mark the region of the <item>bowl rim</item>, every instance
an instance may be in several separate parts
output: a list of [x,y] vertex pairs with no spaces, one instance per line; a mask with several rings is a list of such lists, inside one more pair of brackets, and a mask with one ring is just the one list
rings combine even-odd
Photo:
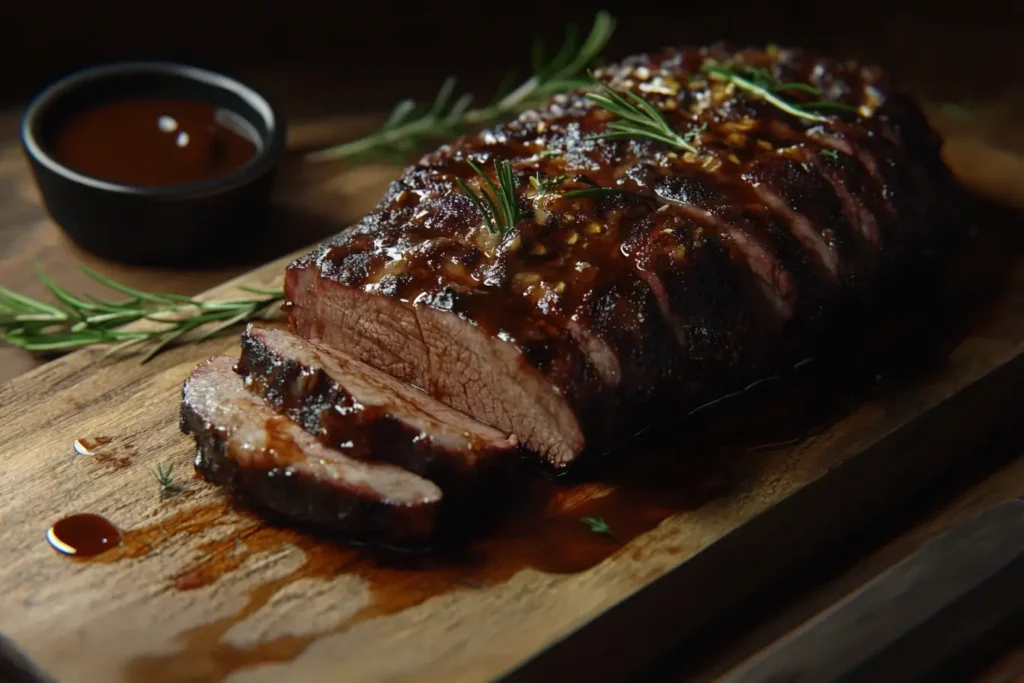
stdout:
[[[27,106],[21,120],[21,137],[24,148],[30,157],[49,171],[75,183],[106,192],[142,197],[167,198],[188,198],[223,193],[247,184],[277,165],[284,151],[286,135],[285,120],[278,107],[255,89],[225,74],[188,64],[168,61],[123,61],[81,69],[61,78],[38,93]],[[228,91],[238,96],[265,121],[267,132],[261,135],[261,146],[253,158],[232,172],[196,183],[164,186],[134,185],[103,180],[76,171],[58,161],[46,151],[36,132],[37,125],[43,115],[63,98],[74,92],[111,77],[127,76],[150,76],[157,78],[172,76]]]

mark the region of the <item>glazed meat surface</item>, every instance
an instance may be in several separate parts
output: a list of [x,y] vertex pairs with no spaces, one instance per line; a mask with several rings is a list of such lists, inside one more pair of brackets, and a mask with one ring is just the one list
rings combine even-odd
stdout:
[[285,330],[250,324],[242,337],[242,353],[238,366],[248,388],[325,443],[355,459],[389,461],[438,483],[445,492],[471,489],[480,477],[501,476],[502,471],[513,468],[519,459],[514,438],[448,407],[423,392],[341,353],[318,346]]
[[[298,334],[351,355],[518,439],[556,469],[646,423],[685,410],[799,358],[845,306],[885,293],[933,259],[958,223],[953,180],[940,159],[940,142],[917,107],[877,69],[820,57],[802,50],[735,50],[719,45],[702,49],[672,49],[633,57],[595,72],[601,82],[644,98],[697,150],[692,152],[640,137],[595,140],[616,117],[577,91],[556,95],[545,107],[439,148],[405,170],[371,214],[289,266],[285,283],[292,327]],[[483,186],[470,160],[495,180],[494,162],[511,162],[519,207],[529,215],[504,233],[492,230],[456,180],[479,192]],[[800,117],[731,81],[701,71],[711,63],[770,78],[772,83],[804,85],[778,91],[789,102],[815,101],[807,86],[846,108],[814,109],[815,118]],[[572,197],[565,193],[595,187],[615,191]]]
[[353,538],[406,546],[429,542],[435,532],[443,493],[434,483],[391,464],[364,462],[325,446],[291,420],[279,414],[254,393],[245,389],[242,377],[234,371],[235,359],[219,355],[195,368],[182,388],[181,431],[194,437],[198,446],[195,467],[205,479],[228,487],[250,501],[295,520],[328,526]]

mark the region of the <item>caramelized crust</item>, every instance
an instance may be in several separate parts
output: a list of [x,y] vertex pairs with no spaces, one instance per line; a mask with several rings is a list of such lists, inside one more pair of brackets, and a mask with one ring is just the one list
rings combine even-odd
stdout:
[[[584,450],[666,412],[677,413],[806,348],[813,330],[846,300],[863,301],[901,272],[910,273],[937,252],[957,222],[952,178],[940,160],[940,142],[916,106],[875,68],[830,60],[802,50],[734,50],[718,45],[701,49],[671,49],[632,57],[596,72],[596,78],[620,91],[629,90],[654,105],[677,132],[693,136],[696,154],[644,139],[594,139],[614,117],[577,90],[554,96],[546,106],[428,153],[394,182],[374,212],[289,267],[286,282],[293,326],[300,334],[334,345],[509,433],[561,468]],[[780,83],[805,83],[857,111],[828,110],[825,123],[797,117],[727,82],[701,73],[702,65],[729,61],[765,69]],[[493,162],[508,160],[516,173],[518,201],[533,214],[503,235],[493,233],[455,181],[482,189],[470,159],[495,178]],[[563,197],[561,193],[590,187],[613,188],[621,192],[601,196]],[[546,181],[565,175],[552,192],[542,193],[529,178]],[[798,92],[784,93],[792,102],[809,98]]]

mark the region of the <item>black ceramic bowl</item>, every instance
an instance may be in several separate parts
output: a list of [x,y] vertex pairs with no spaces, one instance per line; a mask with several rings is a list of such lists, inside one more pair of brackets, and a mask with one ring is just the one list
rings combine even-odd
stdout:
[[[264,97],[246,85],[221,74],[186,65],[157,62],[131,62],[94,67],[73,74],[51,85],[32,101],[22,119],[22,142],[48,212],[74,242],[87,251],[119,262],[140,265],[184,266],[216,261],[217,250],[228,249],[239,240],[252,239],[265,223],[274,175],[285,148],[285,124],[279,111]],[[60,126],[85,109],[117,100],[153,97],[199,101],[233,113],[251,127],[257,152],[243,165],[224,175],[192,184],[147,186],[123,184],[91,177],[62,164],[54,156],[53,137]]]

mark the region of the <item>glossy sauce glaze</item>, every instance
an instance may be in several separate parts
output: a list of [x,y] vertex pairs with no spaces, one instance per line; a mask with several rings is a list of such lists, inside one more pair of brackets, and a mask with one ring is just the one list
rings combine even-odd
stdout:
[[[906,104],[894,94],[892,102],[868,102],[868,93],[882,89],[881,76],[867,68],[819,68],[820,62],[798,54],[788,61],[776,54],[749,52],[749,64],[779,70],[779,80],[807,83],[835,93],[837,101],[862,109],[866,117],[840,112],[829,126],[811,126],[710,77],[698,76],[707,51],[669,51],[596,73],[602,81],[644,95],[678,131],[700,127],[701,155],[678,153],[646,139],[594,140],[614,116],[589,102],[579,91],[558,95],[546,109],[447,145],[428,155],[391,187],[380,210],[366,217],[357,229],[343,233],[318,254],[319,268],[348,284],[384,292],[401,299],[458,310],[492,331],[527,345],[560,333],[568,316],[583,310],[595,287],[615,272],[664,272],[704,248],[726,251],[735,268],[750,267],[739,241],[743,230],[767,233],[746,238],[764,243],[766,261],[778,270],[765,274],[783,306],[793,303],[796,283],[834,285],[861,275],[878,258],[857,249],[858,239],[831,186],[806,197],[827,204],[817,211],[837,220],[813,222],[809,230],[828,230],[824,235],[797,234],[810,245],[811,259],[773,232],[791,220],[790,211],[767,204],[757,188],[794,176],[818,190],[825,180],[812,166],[853,178],[877,191],[879,218],[892,220],[895,206],[885,205],[886,185],[896,182],[895,171],[863,163],[842,140],[855,137],[858,145],[896,156],[893,166],[905,161],[911,151],[897,142],[893,121]],[[471,159],[493,177],[492,160],[513,160],[521,199],[534,213],[502,237],[483,228],[479,213],[454,183],[459,178],[478,191],[483,185],[466,160]],[[832,257],[823,252],[823,239],[850,253],[849,272],[831,272]],[[622,191],[607,196],[566,198],[560,193],[596,187]],[[552,192],[541,193],[527,181],[531,175],[542,179],[565,178]],[[919,221],[905,221],[902,230],[923,230]]]
[[[172,588],[186,592],[229,580],[248,557],[298,548],[305,559],[295,571],[250,587],[245,603],[236,613],[180,633],[177,651],[135,658],[126,669],[126,679],[143,683],[183,680],[201,669],[212,682],[226,680],[233,672],[292,660],[318,639],[373,618],[400,612],[442,594],[486,589],[527,568],[562,574],[586,570],[619,551],[642,560],[644,544],[629,542],[673,517],[740,491],[771,457],[781,455],[794,463],[807,461],[805,448],[849,412],[872,397],[893,390],[935,368],[969,329],[974,336],[995,335],[983,304],[1001,285],[1014,251],[985,231],[982,239],[971,239],[958,253],[960,258],[943,289],[930,291],[911,317],[902,313],[848,328],[834,357],[802,362],[789,373],[762,381],[743,392],[706,405],[682,422],[643,432],[621,447],[622,455],[643,456],[616,459],[577,481],[537,479],[517,504],[489,523],[488,534],[434,555],[401,555],[348,546],[222,503],[180,509],[158,524],[126,532],[121,547],[92,559],[95,563],[141,558],[224,525],[239,525],[220,537],[197,544],[199,557],[169,578]],[[306,578],[328,581],[351,573],[363,578],[373,597],[366,605],[329,628],[311,634],[279,636],[244,646],[226,641],[227,631],[256,614],[287,586]],[[592,533],[579,519],[585,515],[605,520],[615,537]],[[1011,224],[1003,214],[982,217],[997,227]],[[694,550],[682,546],[668,549],[683,556]]]
[[77,113],[57,127],[50,142],[53,154],[59,162],[81,173],[101,180],[135,186],[169,186],[191,184],[223,176],[240,168],[256,156],[258,138],[250,125],[237,114],[199,101],[151,98],[121,100],[98,105]]
[[[192,560],[167,576],[170,588],[187,592],[221,584],[226,591],[250,576],[235,574],[252,557],[301,551],[301,565],[284,575],[250,585],[237,612],[179,633],[174,651],[134,658],[125,669],[126,680],[148,683],[179,681],[203,672],[203,680],[222,681],[239,671],[293,660],[315,641],[378,617],[399,613],[440,595],[488,589],[529,568],[560,575],[588,570],[616,553],[627,553],[639,563],[651,549],[635,539],[673,518],[744,490],[771,458],[783,457],[794,467],[807,466],[807,447],[845,415],[871,397],[892,390],[934,368],[963,336],[967,324],[975,335],[993,334],[978,302],[1000,283],[1004,269],[993,265],[1014,253],[995,243],[1002,250],[979,252],[976,244],[960,252],[976,266],[954,268],[954,286],[922,299],[914,316],[887,317],[846,330],[835,357],[805,361],[786,374],[762,382],[696,410],[681,423],[648,430],[620,446],[620,456],[575,481],[535,478],[522,497],[490,519],[485,533],[429,554],[403,554],[351,546],[312,531],[276,523],[274,519],[225,502],[178,508],[156,524],[125,531],[121,545],[89,560],[104,563],[142,558],[187,544]],[[228,637],[229,630],[254,617],[287,587],[305,579],[328,581],[351,575],[361,578],[372,595],[368,602],[329,627],[310,633],[275,636],[242,645]],[[698,549],[662,538],[658,553],[678,553],[681,560]],[[605,520],[614,536],[595,534],[580,520],[583,516]],[[971,319],[961,320],[963,310],[971,311]]]
[[[928,269],[961,224],[952,176],[942,164],[939,141],[916,106],[877,69],[823,58],[801,50],[671,49],[637,56],[594,72],[599,80],[656,108],[676,133],[691,135],[696,153],[644,138],[596,139],[615,117],[578,90],[558,94],[538,110],[443,146],[406,170],[371,214],[288,267],[285,290],[293,305],[288,314],[299,332],[332,343],[331,334],[357,348],[360,359],[391,366],[401,378],[506,431],[529,430],[489,413],[509,376],[490,382],[481,401],[460,398],[469,389],[442,371],[458,364],[458,352],[445,357],[445,342],[462,352],[457,332],[447,338],[424,323],[418,333],[429,353],[409,352],[417,331],[402,335],[347,321],[328,305],[375,305],[431,322],[458,317],[496,341],[486,351],[514,355],[526,368],[518,374],[554,391],[550,413],[566,408],[576,425],[547,427],[528,447],[564,470],[584,450],[652,418],[667,418],[796,361],[817,346],[817,333],[879,291],[896,291]],[[820,121],[797,117],[701,68],[728,62],[766,71],[775,81],[816,89],[837,108]],[[492,231],[457,181],[479,193],[488,187],[471,166],[471,160],[494,181],[496,161],[511,163],[516,201],[530,215],[505,232]],[[570,197],[567,192],[596,188],[604,194]],[[798,90],[785,95],[797,104],[812,97]]]

